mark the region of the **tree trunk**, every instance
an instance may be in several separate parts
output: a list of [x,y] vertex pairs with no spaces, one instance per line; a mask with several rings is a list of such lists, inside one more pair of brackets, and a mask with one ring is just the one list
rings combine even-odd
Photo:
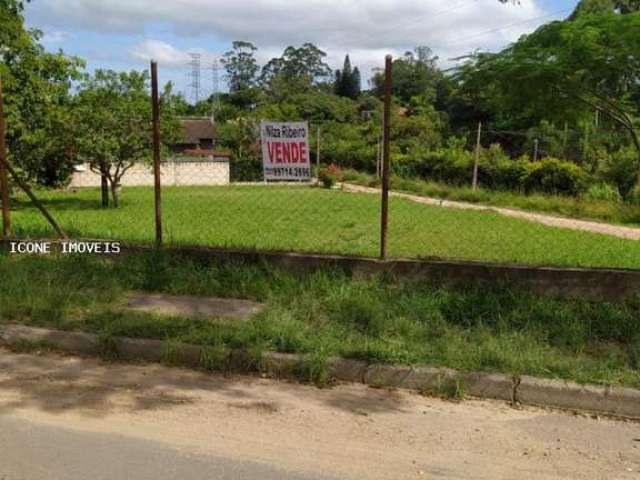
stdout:
[[[634,145],[637,151],[639,159],[640,159],[640,136],[636,130],[632,129],[630,131]],[[640,185],[640,171],[639,169],[637,176],[637,184]]]
[[102,208],[108,208],[109,204],[109,190],[108,179],[106,175],[105,174],[101,174],[101,204]]
[[114,208],[118,208],[119,207],[120,199],[120,193],[121,187],[119,183],[117,182],[112,182],[111,187],[112,199]]

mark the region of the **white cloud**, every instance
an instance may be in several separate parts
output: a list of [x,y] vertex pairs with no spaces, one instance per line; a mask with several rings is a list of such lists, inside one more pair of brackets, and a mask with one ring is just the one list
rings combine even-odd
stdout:
[[41,39],[41,43],[48,45],[57,45],[62,43],[73,36],[70,33],[65,31],[48,31],[43,34]]
[[[203,64],[209,63],[214,55],[202,47],[210,47],[211,38],[216,38],[218,45],[229,45],[234,40],[249,40],[259,47],[258,58],[262,62],[280,54],[285,47],[311,41],[327,51],[329,63],[335,67],[341,64],[345,53],[349,53],[354,64],[359,66],[365,77],[372,68],[383,64],[385,53],[399,55],[416,45],[428,45],[440,56],[442,65],[450,65],[450,59],[478,49],[499,48],[550,19],[538,0],[521,0],[520,5],[504,4],[494,0],[200,0],[39,0],[30,4],[27,17],[30,24],[53,30],[139,36],[147,39],[129,48],[129,55],[138,60],[156,59],[170,68],[185,68],[190,52],[203,53]],[[177,39],[193,48],[178,48],[168,43]]]
[[155,60],[164,66],[171,68],[183,68],[189,62],[190,58],[189,54],[180,50],[165,42],[157,40],[146,40],[131,48],[130,53],[133,58],[146,61]]

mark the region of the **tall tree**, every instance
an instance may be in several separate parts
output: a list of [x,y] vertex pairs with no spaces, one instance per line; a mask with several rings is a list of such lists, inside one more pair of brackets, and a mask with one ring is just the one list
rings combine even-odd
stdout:
[[[434,56],[430,48],[425,46],[420,46],[411,51],[405,53],[403,57],[394,60],[392,74],[392,94],[406,103],[410,101],[412,97],[421,97],[434,100],[438,82],[442,80],[443,75],[437,66],[438,57]],[[377,71],[372,78],[373,91],[378,96],[382,96],[384,92],[384,75],[383,71]]]
[[253,87],[256,83],[257,75],[260,69],[255,58],[255,53],[257,49],[252,43],[244,41],[234,41],[232,44],[232,49],[224,54],[222,61],[225,68],[230,91],[233,93]]
[[346,54],[342,70],[337,70],[334,86],[334,93],[337,95],[353,99],[357,99],[361,92],[361,84],[360,73],[357,67],[353,70],[352,68],[349,56]]
[[265,84],[269,84],[275,77],[280,77],[286,81],[299,81],[309,86],[327,81],[330,77],[332,73],[331,69],[325,62],[326,53],[321,50],[312,43],[305,43],[299,47],[288,46],[284,51],[282,56],[271,60],[263,67],[261,75],[261,81]]

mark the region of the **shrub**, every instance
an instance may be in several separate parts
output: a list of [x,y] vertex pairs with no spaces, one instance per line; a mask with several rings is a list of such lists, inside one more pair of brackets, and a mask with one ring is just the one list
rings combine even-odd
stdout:
[[636,183],[638,171],[640,164],[637,152],[634,148],[629,147],[610,153],[605,152],[600,155],[599,161],[598,176],[605,182],[615,185],[623,198],[627,199],[631,194]]
[[496,188],[511,190],[518,190],[522,188],[522,183],[523,179],[526,175],[526,170],[529,163],[528,157],[524,156],[514,160],[508,159],[503,159],[498,162],[493,173],[492,182],[482,182],[483,185],[487,185]]
[[333,164],[332,164],[327,167],[321,167],[318,174],[319,179],[325,188],[331,188],[338,182],[342,180],[342,173],[339,167]]
[[527,193],[534,191],[552,194],[575,195],[579,194],[586,188],[588,177],[585,171],[574,163],[553,158],[547,158],[540,161],[532,162],[526,165],[522,183]]
[[597,183],[590,186],[587,191],[583,194],[583,198],[590,200],[599,201],[620,202],[622,199],[617,187],[606,183]]
[[634,205],[640,206],[640,185],[635,185],[628,193],[626,199],[628,202]]

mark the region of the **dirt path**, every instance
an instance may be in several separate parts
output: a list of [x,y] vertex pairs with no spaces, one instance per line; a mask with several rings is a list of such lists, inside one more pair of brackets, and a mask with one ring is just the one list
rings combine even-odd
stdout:
[[[451,201],[391,191],[390,196],[407,199],[420,204],[467,210],[486,211],[498,213],[509,217],[522,219],[553,227],[592,232],[627,239],[640,240],[640,228],[627,227],[591,221],[581,220],[529,212],[515,209],[474,204],[465,202]],[[349,184],[344,184],[344,190],[349,192],[381,194],[379,189]]]
[[407,393],[372,389],[359,385],[344,385],[326,389],[248,377],[227,377],[158,366],[122,365],[55,355],[14,354],[0,348],[0,414],[4,420],[34,422],[43,428],[56,427],[87,433],[120,434],[132,440],[155,441],[181,452],[238,462],[254,462],[304,474],[351,479],[463,479],[559,479],[640,479],[640,424],[598,419],[533,409],[516,410],[501,402],[469,401],[457,404]]

